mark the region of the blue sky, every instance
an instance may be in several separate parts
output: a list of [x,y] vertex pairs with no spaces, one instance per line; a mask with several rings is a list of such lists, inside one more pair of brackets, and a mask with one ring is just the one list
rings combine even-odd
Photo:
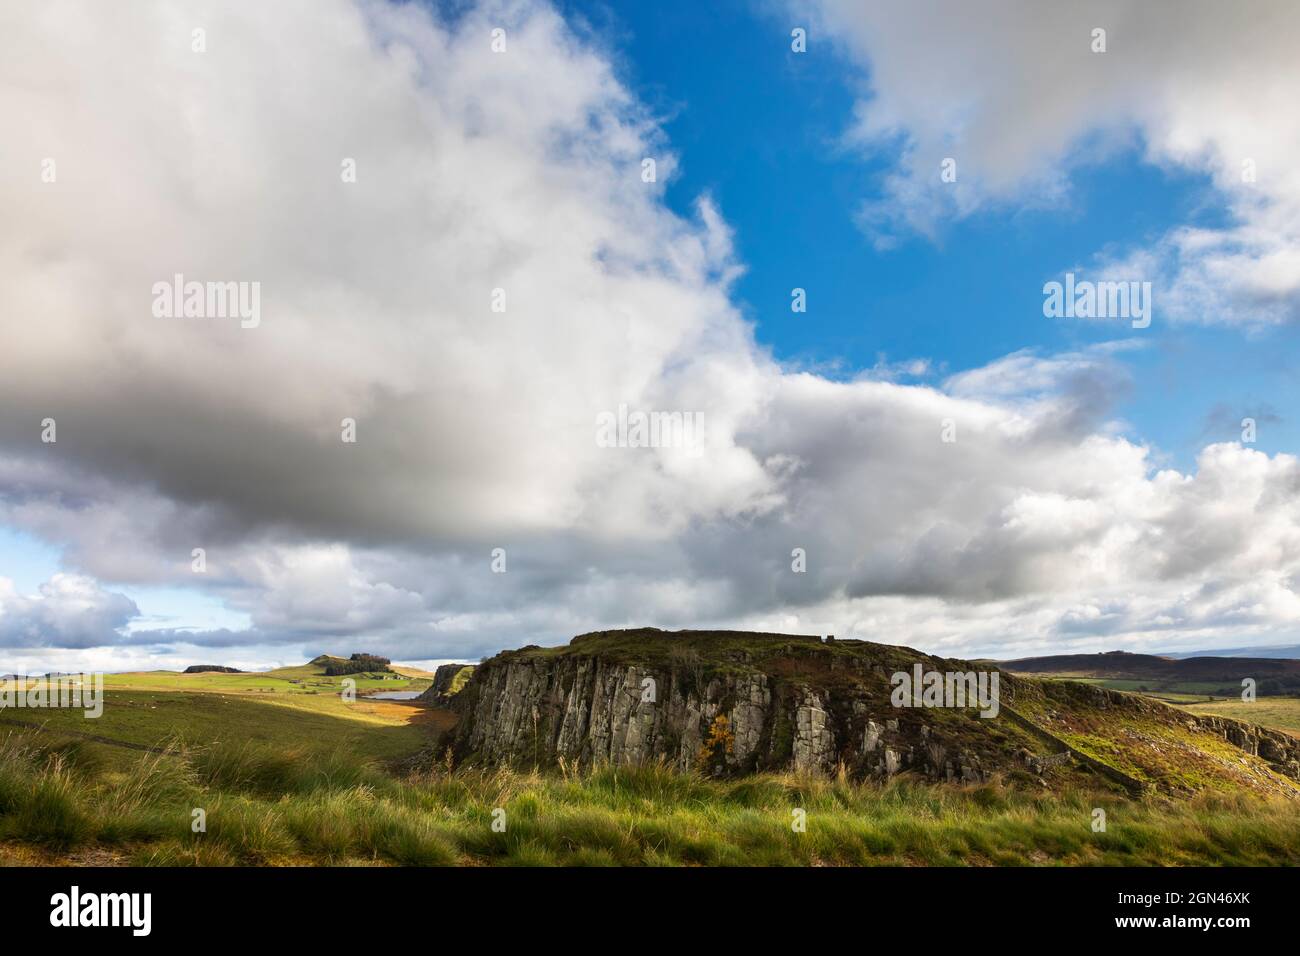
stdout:
[[[817,368],[826,375],[851,377],[885,360],[927,359],[948,373],[979,367],[1018,350],[1065,351],[1128,336],[1145,346],[1129,356],[1133,386],[1117,403],[1115,414],[1131,425],[1134,439],[1151,443],[1170,466],[1187,469],[1206,440],[1236,440],[1241,430],[1223,427],[1227,416],[1258,418],[1258,447],[1275,453],[1300,447],[1293,409],[1300,398],[1297,330],[1292,326],[1243,337],[1238,329],[1174,328],[1157,318],[1151,329],[1136,332],[1122,323],[1045,319],[1042,286],[1076,265],[1086,267],[1103,248],[1139,249],[1176,225],[1222,226],[1230,217],[1206,174],[1144,162],[1139,144],[1073,171],[1068,203],[1051,209],[999,209],[945,226],[937,243],[918,236],[880,253],[854,221],[861,202],[880,191],[880,179],[896,158],[887,145],[872,151],[846,142],[854,100],[870,82],[870,69],[849,62],[815,31],[805,56],[789,50],[788,25],[808,21],[745,3],[662,5],[567,2],[562,8],[589,24],[599,42],[613,45],[615,60],[630,88],[659,115],[681,166],[666,194],[673,208],[687,216],[698,195],[712,195],[735,232],[739,258],[747,269],[735,290],[760,339],[783,362]],[[809,313],[790,314],[790,289],[808,289]]]
[[[213,629],[221,628],[242,629],[249,627],[249,616],[226,608],[218,597],[193,588],[179,587],[144,587],[124,585],[115,589],[137,603],[143,614],[128,625],[131,630],[175,628]],[[0,526],[0,573],[11,579],[21,592],[34,593],[54,575],[68,570],[58,548],[29,534],[10,527]]]
[[[43,317],[9,329],[0,360],[0,646],[23,666],[267,663],[364,649],[407,661],[465,658],[614,625],[721,626],[868,636],[954,654],[1011,656],[1055,650],[1176,649],[1293,643],[1300,632],[1300,424],[1300,173],[1300,75],[1285,28],[1300,8],[1267,0],[1274,17],[1219,18],[1208,6],[1145,18],[1119,0],[1082,5],[924,0],[894,5],[832,0],[638,4],[499,0],[354,8],[352,0],[317,0],[319,15],[234,5],[214,13],[203,53],[182,45],[143,4],[112,24],[112,43],[37,17],[18,17],[0,44],[0,95],[39,121],[0,131],[0,208],[14,211],[13,243],[0,246],[0,314]],[[253,330],[212,315],[174,322],[141,307],[155,281],[177,274],[260,284],[264,315]],[[590,421],[620,406],[694,412],[709,419],[707,458],[593,443]],[[1152,282],[1153,323],[1044,317],[1043,285],[1069,273]],[[666,158],[652,188],[636,176],[644,156]],[[36,423],[57,414],[59,442],[41,443]],[[509,313],[484,310],[490,293],[509,287]],[[956,157],[958,182],[939,183],[938,159]],[[211,571],[191,573],[191,548],[207,549]],[[344,415],[359,423],[356,444],[338,440]],[[509,574],[491,572],[487,555],[509,551]],[[810,556],[806,577],[790,566],[796,544]],[[808,29],[807,53],[790,49],[794,26]],[[1257,420],[1257,441],[1240,444],[1243,417]],[[284,30],[299,38],[294,59],[279,54]],[[790,311],[793,288],[806,290],[807,312]],[[1102,24],[1111,48],[1089,47]]]

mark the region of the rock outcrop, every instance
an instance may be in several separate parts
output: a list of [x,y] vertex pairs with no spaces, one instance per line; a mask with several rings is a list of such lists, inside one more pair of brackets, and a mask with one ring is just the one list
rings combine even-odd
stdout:
[[449,706],[453,698],[461,689],[474,671],[475,665],[453,663],[437,666],[431,685],[422,693],[418,699],[440,707]]
[[[448,741],[458,762],[482,765],[629,764],[659,761],[674,767],[730,775],[765,770],[793,770],[883,779],[905,771],[934,780],[980,782],[996,775],[1042,783],[1041,774],[1086,776],[1093,783],[1137,789],[1194,790],[1196,775],[1173,772],[1191,761],[1197,774],[1219,773],[1262,790],[1298,794],[1300,741],[1235,721],[1191,715],[1148,699],[1087,686],[1000,674],[1001,699],[1013,716],[981,717],[974,707],[895,707],[891,676],[919,665],[926,671],[973,672],[980,665],[931,657],[907,648],[858,641],[742,632],[667,632],[643,629],[584,634],[563,648],[528,647],[498,655],[480,664],[459,694],[438,696],[444,668],[425,697],[443,702],[461,716]],[[1215,739],[1233,744],[1240,759],[1213,752]]]
[[[842,764],[851,774],[884,778],[908,769],[941,780],[981,781],[995,767],[1012,767],[1015,756],[981,732],[976,711],[948,712],[942,721],[920,711],[891,706],[889,675],[924,657],[909,650],[849,641],[828,644],[816,637],[720,632],[663,632],[647,630],[579,636],[559,654],[531,648],[502,654],[481,664],[452,707],[463,715],[452,742],[457,758],[490,765],[610,762],[616,764],[662,761],[682,770],[706,766],[715,774],[788,769],[832,773]],[[644,654],[620,654],[617,644],[645,642]],[[723,727],[720,743],[708,746],[715,725]],[[1025,734],[1022,747],[1041,751],[1041,745]]]

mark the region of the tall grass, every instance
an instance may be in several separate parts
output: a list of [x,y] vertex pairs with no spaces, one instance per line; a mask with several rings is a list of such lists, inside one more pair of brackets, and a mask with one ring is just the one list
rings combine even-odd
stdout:
[[[250,745],[193,749],[175,743],[111,770],[93,749],[32,733],[0,738],[0,842],[28,845],[58,862],[88,850],[140,865],[394,864],[399,865],[881,865],[1300,864],[1300,803],[1210,795],[1186,801],[1133,801],[1110,794],[1029,792],[994,784],[964,787],[895,780],[885,786],[790,774],[717,781],[655,765],[546,774],[496,770],[433,770],[399,780],[344,753],[270,751]],[[1092,831],[1094,808],[1106,810],[1106,832]],[[195,810],[201,810],[205,826],[195,833]]]

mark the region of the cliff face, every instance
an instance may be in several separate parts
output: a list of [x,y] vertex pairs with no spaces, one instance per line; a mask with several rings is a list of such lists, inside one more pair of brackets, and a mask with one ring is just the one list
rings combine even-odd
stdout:
[[440,707],[449,706],[454,696],[463,686],[473,672],[474,665],[453,663],[440,665],[435,671],[431,685],[422,693],[418,699]]
[[[982,781],[993,768],[1019,766],[1045,746],[1031,735],[1008,725],[994,739],[973,709],[935,714],[890,705],[890,674],[926,657],[907,650],[844,641],[833,647],[814,637],[721,633],[637,631],[583,635],[558,655],[535,649],[505,653],[483,663],[453,706],[463,715],[453,740],[457,758],[486,764],[627,763],[661,760],[682,770],[701,767],[717,774],[788,769],[830,773],[842,763],[854,775],[885,777],[908,769],[941,780]],[[628,659],[627,642],[645,641],[644,653],[639,661]]]
[[[975,671],[978,665],[929,657],[909,649],[854,641],[822,642],[819,638],[730,632],[667,632],[640,630],[583,635],[564,648],[524,648],[485,660],[449,705],[461,716],[451,740],[457,761],[483,765],[624,764],[651,761],[718,774],[790,769],[832,774],[841,767],[853,777],[885,778],[906,770],[934,780],[982,781],[993,775],[1036,778],[1049,771],[1059,777],[1100,776],[1131,789],[1193,790],[1206,774],[1262,790],[1300,793],[1287,776],[1300,777],[1300,742],[1235,721],[1193,716],[1158,703],[1095,688],[1000,675],[1001,714],[982,718],[974,708],[897,707],[891,700],[891,675],[920,665],[927,671]],[[1109,739],[1124,748],[1116,760],[1106,754]],[[1171,746],[1181,762],[1170,763]]]
[[[617,764],[662,758],[684,769],[693,766],[716,717],[728,717],[731,747],[728,755],[724,736],[722,759],[727,764],[744,770],[790,763],[827,768],[836,750],[832,725],[838,716],[815,690],[777,696],[768,677],[760,673],[723,675],[697,687],[688,674],[634,665],[624,665],[591,658],[568,658],[555,661],[511,661],[485,668],[477,682],[475,702],[459,740],[463,752],[473,752],[490,762],[545,761],[558,756],[577,763],[603,759]],[[654,681],[656,699],[646,699],[646,680]]]

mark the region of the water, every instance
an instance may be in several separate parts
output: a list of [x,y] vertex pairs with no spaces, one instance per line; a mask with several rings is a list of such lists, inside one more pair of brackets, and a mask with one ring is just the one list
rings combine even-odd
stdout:
[[394,700],[412,700],[418,698],[421,692],[419,691],[382,691],[365,694],[364,699]]

